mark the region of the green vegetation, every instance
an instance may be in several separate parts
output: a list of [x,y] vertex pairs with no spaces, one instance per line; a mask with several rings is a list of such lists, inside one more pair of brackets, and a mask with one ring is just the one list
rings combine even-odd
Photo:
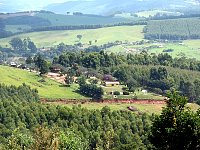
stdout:
[[44,19],[50,21],[52,27],[53,26],[58,26],[75,25],[97,25],[102,24],[100,25],[115,24],[125,22],[130,22],[134,20],[132,19],[133,20],[123,18],[105,17],[101,16],[79,15],[65,15],[49,13],[36,13],[35,17],[39,17]]
[[[197,58],[195,59],[200,60],[200,50],[199,52],[200,45],[198,44],[199,40],[187,40],[182,43],[172,43],[160,44],[164,47],[156,48],[152,48],[148,50],[149,53],[153,53],[157,54],[162,53],[167,53],[173,57],[174,58],[178,57],[178,58],[182,57],[186,56],[185,57],[189,58],[193,59],[191,58]],[[167,49],[171,49],[174,51],[170,52],[164,52],[164,50],[169,50]]]
[[26,31],[31,29],[31,27],[27,25],[6,25],[5,28],[6,31],[9,31],[13,33],[17,33]]
[[147,33],[145,33],[145,38],[148,39],[161,39],[176,40],[195,39],[199,39],[200,37],[200,22],[199,18],[189,18],[185,19],[175,19],[161,20],[157,20],[149,21],[147,27],[143,30]]
[[53,99],[57,99],[61,98],[66,99],[74,99],[74,98],[79,99],[83,99],[86,98],[82,96],[75,92],[77,89],[78,88],[77,85],[73,85],[70,87],[64,87],[63,85],[56,82],[47,78],[45,78],[45,82],[41,82],[39,81],[43,78],[34,73],[18,69],[8,67],[4,66],[0,66],[0,74],[1,78],[0,83],[2,83],[8,85],[14,85],[18,86],[22,84],[22,83],[26,83],[26,84],[31,86],[32,88],[36,88],[38,91],[41,98]]
[[151,147],[151,145],[148,141],[147,134],[150,130],[151,121],[153,117],[150,116],[145,113],[137,114],[127,111],[111,111],[109,107],[105,107],[100,110],[89,110],[85,108],[78,107],[74,107],[71,109],[65,106],[61,106],[43,105],[36,101],[38,98],[37,92],[24,85],[18,88],[14,86],[6,87],[1,84],[0,91],[5,91],[0,93],[0,120],[1,132],[0,137],[1,149],[29,149],[33,150],[38,149],[69,149],[73,150],[78,149],[82,150],[85,149],[104,149],[108,150],[113,149],[146,149]]
[[29,37],[31,37],[31,40],[35,43],[37,47],[48,47],[60,44],[62,42],[66,44],[70,44],[72,45],[78,43],[77,35],[82,35],[80,42],[83,44],[89,45],[89,41],[92,41],[92,45],[100,45],[105,44],[109,42],[122,41],[137,41],[143,39],[143,35],[142,31],[144,26],[122,26],[118,27],[112,27],[96,29],[81,30],[61,31],[52,31],[38,32],[23,34],[2,39],[0,39],[0,45],[3,46],[10,45],[8,44],[11,39],[15,37],[19,37],[22,39]]
[[191,110],[186,107],[187,99],[187,98],[181,96],[174,92],[169,96],[169,100],[167,100],[167,104],[166,108],[164,108],[160,116],[156,117],[154,121],[151,129],[151,133],[149,137],[149,139],[154,146],[158,149],[164,150],[169,149],[169,150],[180,149],[199,149],[200,147],[200,116],[199,118],[200,113],[200,109],[196,112],[191,111]]
[[[136,107],[138,111],[143,112],[150,114],[160,114],[162,110],[166,105],[164,104],[131,104],[115,103],[93,103],[77,104],[65,104],[53,103],[51,104],[57,105],[61,105],[66,106],[70,108],[74,108],[72,107],[81,105],[82,108],[86,108],[90,110],[96,110],[96,109],[100,110],[104,107],[107,106],[113,111],[124,110],[128,110],[128,107],[131,106]],[[197,111],[200,107],[200,106],[196,104],[192,103],[188,103],[187,106],[192,109],[190,110]]]
[[[54,58],[53,64],[57,64],[61,65],[65,67],[70,67],[70,72],[75,76],[93,76],[97,77],[101,80],[108,81],[116,81],[116,79],[123,85],[127,88],[122,90],[123,87],[112,85],[110,85],[114,87],[104,87],[105,92],[109,93],[113,91],[118,91],[129,92],[128,95],[124,95],[124,98],[130,98],[134,96],[130,92],[137,91],[138,88],[146,89],[151,92],[156,93],[159,95],[165,95],[169,90],[175,89],[181,93],[189,98],[190,102],[197,102],[200,98],[200,83],[199,72],[200,70],[199,65],[199,61],[192,59],[187,59],[186,57],[174,58],[167,54],[168,53],[158,55],[154,54],[149,54],[144,51],[138,54],[134,55],[130,54],[126,55],[108,54],[102,51],[98,52],[89,52],[91,53],[83,52],[68,52]],[[141,98],[145,98],[146,95],[135,94],[140,96]],[[108,98],[112,98],[111,94],[107,94]],[[152,96],[148,95],[146,97],[152,98],[157,95]]]

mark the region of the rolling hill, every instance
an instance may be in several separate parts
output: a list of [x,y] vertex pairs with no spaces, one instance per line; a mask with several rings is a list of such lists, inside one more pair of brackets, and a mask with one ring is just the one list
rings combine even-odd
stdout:
[[184,0],[186,1],[180,0],[167,0],[169,1],[163,0],[159,0],[161,1],[155,0],[116,0],[92,0],[90,1],[85,0],[81,1],[69,1],[64,3],[56,4],[51,4],[46,7],[44,7],[45,10],[49,10],[55,12],[64,14],[67,12],[81,12],[87,14],[94,14],[109,15],[119,11],[126,12],[135,12],[143,10],[158,9],[172,9],[188,7],[199,5],[199,2],[195,0]]

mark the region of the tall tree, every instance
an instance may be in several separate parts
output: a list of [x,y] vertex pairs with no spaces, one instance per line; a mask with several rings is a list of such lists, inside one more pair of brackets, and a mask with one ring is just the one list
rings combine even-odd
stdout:
[[153,120],[153,124],[149,138],[151,142],[157,149],[164,150],[183,150],[187,149],[189,150],[200,149],[200,119],[199,114],[200,116],[200,109],[197,113],[193,112],[185,106],[187,103],[188,99],[179,95],[175,92],[173,92],[169,95],[169,99],[165,102],[167,103],[167,107],[163,109],[163,110],[160,116],[156,117],[154,121]]
[[20,38],[16,37],[14,39],[13,37],[9,43],[12,47],[14,50],[20,50],[18,51],[23,50],[24,46],[23,42]]

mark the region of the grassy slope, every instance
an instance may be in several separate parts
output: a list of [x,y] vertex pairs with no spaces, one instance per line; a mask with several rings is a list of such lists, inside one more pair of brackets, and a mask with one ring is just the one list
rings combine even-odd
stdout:
[[37,82],[42,79],[42,78],[33,73],[26,71],[14,68],[12,68],[4,66],[0,66],[0,83],[3,83],[7,85],[14,85],[18,86],[22,84],[23,83],[25,83],[33,88],[37,88],[39,92],[40,97],[44,98],[53,99],[62,98],[69,99],[73,99],[75,98],[80,99],[84,98],[84,97],[74,92],[73,91],[78,88],[75,86],[73,86],[69,88],[65,87],[62,87],[62,85],[52,80],[48,79],[45,80],[47,81],[43,83]]
[[[122,41],[128,40],[129,41],[135,41],[143,39],[143,35],[142,31],[144,26],[121,26],[119,27],[113,27],[97,29],[83,30],[57,31],[53,31],[37,32],[25,34],[14,36],[15,37],[25,38],[30,37],[32,41],[34,41],[38,47],[45,47],[55,45],[60,43],[63,42],[67,44],[75,44],[78,40],[76,36],[79,34],[83,36],[80,42],[83,43],[89,43],[89,41],[93,41],[93,45],[95,40],[97,40],[97,43],[94,43],[98,45],[104,44],[109,42],[113,42],[117,40]],[[0,45],[5,46],[5,45],[9,45],[8,42],[14,37],[8,37],[10,38],[0,39]]]

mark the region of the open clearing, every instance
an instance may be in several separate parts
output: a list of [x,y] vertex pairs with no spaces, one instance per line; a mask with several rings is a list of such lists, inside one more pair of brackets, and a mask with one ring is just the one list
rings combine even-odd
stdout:
[[[163,107],[165,107],[165,104],[132,104],[116,103],[109,104],[107,103],[86,103],[84,104],[66,104],[62,106],[68,106],[66,107],[72,108],[74,106],[81,106],[82,108],[86,108],[90,110],[96,109],[100,109],[99,110],[106,106],[107,106],[113,111],[124,110],[128,110],[128,108],[126,107],[133,106],[139,110],[137,111],[145,112],[149,114],[155,113],[156,114],[160,114],[162,110]],[[200,106],[196,104],[192,104],[190,103],[186,105],[189,106],[193,111],[197,111],[198,108],[200,108]]]
[[86,98],[84,97],[79,94],[75,92],[74,92],[77,88],[77,86],[73,85],[69,88],[70,87],[62,87],[64,86],[52,80],[44,78],[46,82],[38,82],[43,78],[34,73],[23,70],[18,69],[5,66],[0,66],[0,76],[1,78],[0,83],[2,83],[6,85],[14,85],[18,86],[24,83],[30,86],[32,87],[30,88],[36,88],[39,92],[40,97],[42,98],[53,99],[57,99],[61,98],[66,99],[74,99],[74,98],[78,99],[82,99]]

